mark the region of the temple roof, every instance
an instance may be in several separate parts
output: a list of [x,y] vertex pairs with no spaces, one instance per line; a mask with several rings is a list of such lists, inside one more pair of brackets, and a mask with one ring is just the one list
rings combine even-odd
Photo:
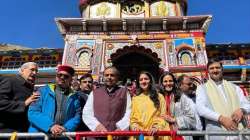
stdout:
[[[202,30],[207,33],[207,30],[211,21],[212,17],[211,15],[201,15],[199,16],[190,16],[174,17],[170,17],[148,18],[116,18],[94,19],[72,18],[56,18],[55,20],[59,29],[60,33],[64,35],[69,32],[107,32],[105,31],[114,32],[129,32],[138,31],[132,29],[134,28],[130,28],[136,26],[141,27],[140,31],[170,31],[193,30]],[[154,30],[151,30],[150,26],[151,27],[158,28]],[[112,28],[110,27],[115,27],[117,28]]]
[[15,45],[11,44],[0,43],[0,51],[4,51],[19,50],[31,50],[31,48],[25,47],[19,45]]

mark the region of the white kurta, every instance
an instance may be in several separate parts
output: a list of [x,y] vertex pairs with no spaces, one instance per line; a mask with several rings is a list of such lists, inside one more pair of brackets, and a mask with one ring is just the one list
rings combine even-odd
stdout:
[[[82,117],[83,121],[88,127],[91,131],[95,131],[96,128],[100,123],[96,117],[94,116],[94,112],[93,107],[94,109],[93,100],[93,92],[91,92],[85,105],[82,112]],[[128,129],[129,127],[131,107],[131,98],[129,93],[127,91],[127,98],[126,111],[122,119],[116,123],[117,128],[121,129],[122,130]]]
[[[205,87],[204,85],[200,85],[199,87],[198,85],[196,92],[197,96],[196,101],[196,107],[198,112],[200,116],[204,117],[206,120],[206,130],[216,131],[217,130],[223,130],[221,126],[218,121],[220,114],[214,111],[211,104],[210,103],[206,92],[207,92]],[[248,114],[250,111],[250,103],[246,98],[243,93],[243,92],[239,87],[235,85],[235,90],[240,102],[240,108],[244,109]],[[221,95],[226,102],[225,91],[222,84],[218,85],[217,86],[218,90]],[[226,139],[226,137],[219,137],[213,136],[215,137],[209,137],[214,140],[217,139]]]
[[178,127],[178,129],[183,130],[191,130],[196,128],[196,124],[195,113],[193,109],[192,108],[192,103],[191,99],[190,99],[184,94],[182,94],[180,99],[179,101],[175,103],[175,110],[174,115],[176,118],[177,123]]
[[[175,103],[174,114],[178,128],[178,130],[192,130],[196,129],[196,123],[195,110],[193,108],[193,101],[184,94],[182,94],[180,99],[179,101]],[[193,140],[192,136],[183,136],[185,140]]]

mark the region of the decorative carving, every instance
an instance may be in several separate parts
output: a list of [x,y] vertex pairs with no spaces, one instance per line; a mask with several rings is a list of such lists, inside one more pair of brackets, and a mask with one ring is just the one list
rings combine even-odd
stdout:
[[206,64],[206,60],[203,52],[201,51],[199,51],[195,54],[197,55],[196,60],[197,64],[200,65],[205,65]]
[[177,62],[176,63],[176,59],[177,61],[175,53],[169,53],[169,65],[172,66],[176,66]]
[[92,60],[92,53],[93,53],[92,51],[94,47],[95,43],[95,41],[93,40],[85,40],[79,39],[81,40],[77,40],[77,46],[76,44],[77,52],[77,62],[76,60],[77,64],[76,63],[77,67],[85,69],[90,69],[91,64]]
[[114,45],[110,43],[108,45],[107,43],[107,48],[108,50],[112,50],[114,47]]
[[184,49],[180,51],[179,51],[178,55],[179,65],[194,65],[195,64],[194,60],[194,56],[192,52],[189,50]]
[[158,16],[167,16],[168,14],[168,9],[166,8],[169,8],[165,5],[164,1],[160,1],[158,5],[155,7],[157,8],[156,13]]
[[131,15],[140,14],[144,12],[145,11],[144,8],[144,3],[142,2],[135,1],[131,1],[128,3],[129,2],[125,3],[122,7],[122,12],[125,14]]
[[90,6],[90,18],[112,18],[116,17],[116,13],[117,5],[114,4],[109,2],[103,2],[93,5]]
[[163,43],[159,42],[155,43],[154,42],[154,47],[157,49],[162,49],[163,45]]
[[79,63],[78,67],[85,68],[90,68],[90,66],[91,54],[90,53],[86,51],[82,51],[80,54],[78,61]]
[[168,16],[174,16],[178,15],[176,13],[175,3],[164,1],[158,1],[153,3],[152,3],[150,7],[151,15],[152,16],[159,16],[163,17]]
[[202,47],[202,43],[201,40],[198,40],[196,43],[196,57],[197,55],[196,59],[197,65],[205,65],[206,64],[206,60],[204,55],[204,51]]
[[191,55],[187,53],[183,53],[181,56],[181,64],[184,65],[192,65],[192,60],[190,56]]
[[[136,45],[142,46],[146,49],[144,50],[151,50],[155,55],[156,53],[159,59],[160,57],[161,61],[159,61],[160,65],[165,65],[165,57],[163,47],[164,46],[160,47],[158,46],[158,48],[154,46],[157,46],[156,43],[157,44],[161,45],[165,44],[161,41],[157,41],[155,42],[140,42],[139,44],[135,43],[137,44],[133,44],[126,42],[127,43],[123,42],[107,42],[106,45],[105,55],[104,57],[105,67],[110,65],[111,62],[108,60],[111,59],[111,55],[119,49],[125,48],[123,47],[126,46],[131,46],[133,45],[138,46]],[[129,37],[135,41],[138,36],[136,35],[132,35]],[[108,49],[108,45],[111,44],[113,45],[113,49]]]
[[75,48],[76,44],[74,43],[68,43],[67,46],[67,55],[63,57],[66,57],[65,62],[65,64],[72,65],[72,66],[75,65],[76,59],[76,46]]
[[169,51],[170,53],[173,52],[173,46],[171,45],[169,45]]
[[99,16],[105,16],[109,15],[111,10],[109,6],[105,3],[103,3],[105,2],[101,3],[101,5],[97,8],[96,15]]
[[94,53],[92,60],[93,60],[92,63],[93,61],[91,68],[92,66],[92,74],[98,75],[102,65],[102,47],[103,43],[102,40],[96,40],[96,45],[94,51],[93,55]]
[[183,38],[181,39],[175,39],[174,41],[174,45],[177,52],[180,50],[184,49],[182,48],[187,48],[189,50],[194,51],[195,49],[194,45],[194,41],[193,38]]

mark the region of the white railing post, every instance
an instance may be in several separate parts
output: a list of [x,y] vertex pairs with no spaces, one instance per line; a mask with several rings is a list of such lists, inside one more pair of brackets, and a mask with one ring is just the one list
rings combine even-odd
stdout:
[[205,136],[205,140],[209,140],[209,136],[206,132]]

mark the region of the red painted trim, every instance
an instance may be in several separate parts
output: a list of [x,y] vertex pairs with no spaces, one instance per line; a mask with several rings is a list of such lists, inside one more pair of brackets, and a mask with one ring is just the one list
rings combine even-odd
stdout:
[[204,32],[193,32],[190,34],[193,34],[193,37],[204,37]]
[[[89,132],[76,132],[76,140],[77,140],[81,137],[89,137],[87,136],[94,137],[104,137],[109,135],[116,136],[140,136],[138,135],[142,134],[146,136],[150,136],[150,131],[118,131],[102,132],[91,132],[87,131]],[[159,131],[154,135],[161,136],[168,136],[175,137],[177,135],[176,131]]]

